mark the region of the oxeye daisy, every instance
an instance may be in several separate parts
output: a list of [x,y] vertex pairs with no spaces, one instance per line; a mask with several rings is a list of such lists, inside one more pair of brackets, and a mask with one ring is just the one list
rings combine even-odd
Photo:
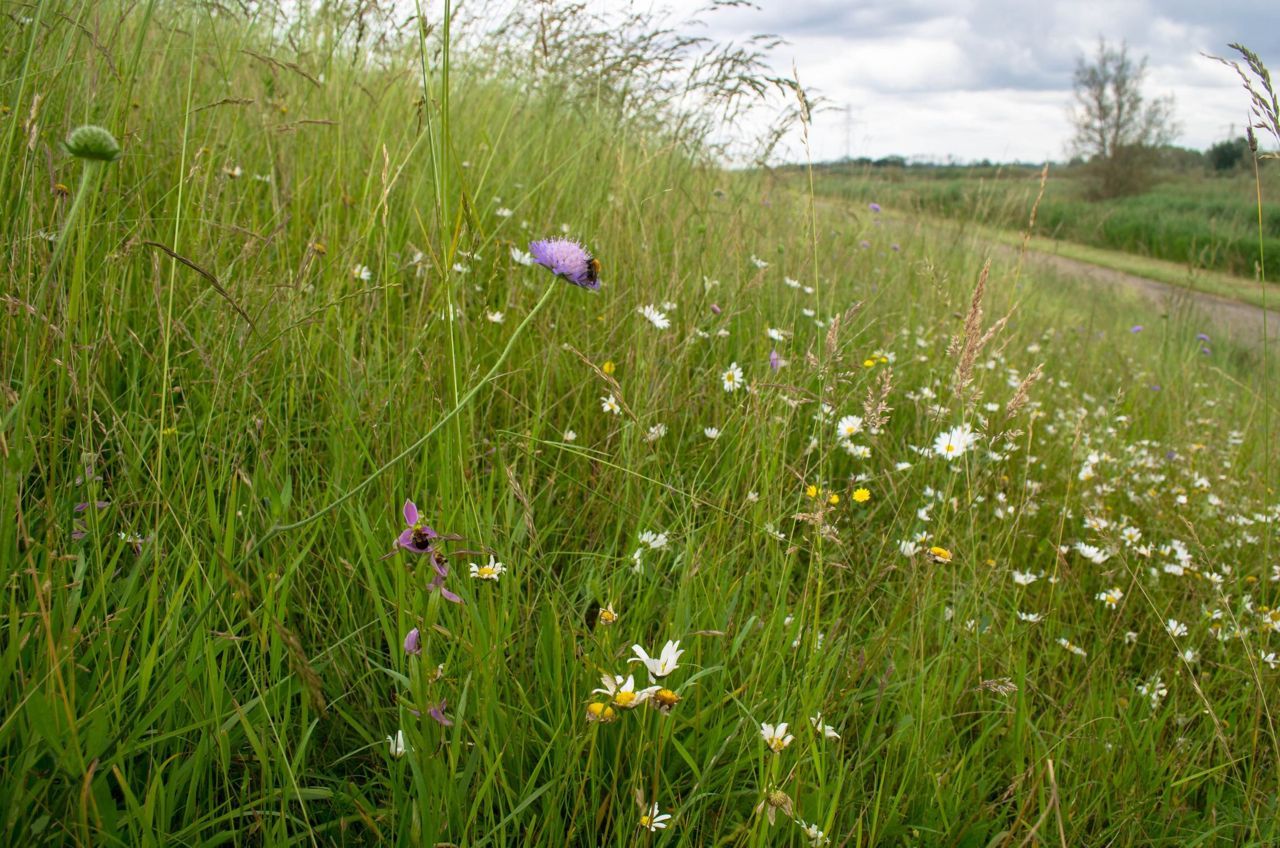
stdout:
[[662,330],[670,328],[670,321],[668,317],[654,306],[650,304],[638,308],[639,314],[647,320],[656,328]]
[[840,740],[840,735],[832,725],[826,724],[822,721],[822,715],[820,712],[809,718],[811,726],[826,739]]
[[602,411],[606,413],[610,413],[614,415],[621,415],[621,406],[612,394],[601,398],[601,403]]
[[768,723],[762,723],[760,729],[761,735],[767,747],[776,754],[781,752],[794,741],[794,736],[787,733],[788,724],[784,722],[776,726]]
[[657,657],[651,657],[639,643],[632,646],[632,650],[636,655],[627,662],[640,662],[644,664],[649,672],[651,680],[664,678],[679,667],[679,658],[685,652],[679,649],[679,641],[667,641]]
[[593,702],[587,705],[586,716],[588,721],[594,723],[608,723],[617,719],[618,714],[614,708],[605,702]]
[[933,446],[933,453],[949,461],[953,460],[967,451],[978,440],[967,424],[940,434],[936,439]]
[[469,563],[470,576],[475,579],[491,580],[497,582],[506,569],[503,563],[496,561],[495,557],[490,555],[488,563],[484,565],[478,565],[474,563]]
[[548,269],[554,274],[574,285],[592,290],[598,290],[600,286],[599,274],[600,264],[578,241],[561,238],[532,241],[529,246],[529,252],[534,262]]
[[604,694],[610,697],[613,705],[622,709],[631,709],[641,705],[653,695],[661,687],[653,686],[640,690],[636,690],[634,678],[631,674],[624,678],[620,675],[604,674],[601,679],[603,688],[593,690],[592,694]]
[[660,813],[658,804],[655,802],[649,806],[639,819],[639,827],[654,832],[658,830],[665,829],[668,825],[668,821],[673,817],[669,814]]
[[680,695],[670,689],[662,688],[653,694],[650,703],[663,714],[669,714],[674,707],[682,700]]
[[735,392],[743,386],[743,373],[738,363],[733,362],[729,367],[721,376],[723,387],[726,392]]
[[1109,609],[1116,609],[1120,601],[1124,597],[1124,593],[1120,587],[1113,587],[1096,595],[1096,599],[1103,602]]
[[838,435],[843,438],[848,439],[863,431],[864,420],[860,417],[855,415],[848,415],[841,418],[838,422],[836,427]]

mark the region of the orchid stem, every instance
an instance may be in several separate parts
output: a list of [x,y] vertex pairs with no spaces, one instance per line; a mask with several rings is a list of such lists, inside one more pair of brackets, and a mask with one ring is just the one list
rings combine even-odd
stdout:
[[512,334],[502,352],[483,378],[458,400],[454,407],[413,443],[372,473],[350,490],[316,512],[293,523],[274,526],[246,553],[246,557],[263,547],[277,535],[306,526],[335,510],[380,478],[383,474],[415,452],[444,425],[456,416],[482,388],[494,380],[526,327],[549,300],[558,283],[553,280],[538,302]]

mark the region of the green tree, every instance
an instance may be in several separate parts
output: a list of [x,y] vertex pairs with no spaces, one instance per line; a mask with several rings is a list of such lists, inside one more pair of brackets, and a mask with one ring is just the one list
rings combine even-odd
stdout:
[[1210,166],[1214,171],[1223,172],[1232,170],[1247,159],[1250,155],[1249,143],[1245,137],[1239,137],[1234,139],[1226,140],[1216,143],[1207,150],[1205,156]]
[[1100,38],[1097,51],[1092,58],[1079,57],[1074,75],[1075,103],[1070,114],[1075,128],[1074,151],[1085,156],[1096,179],[1095,193],[1104,198],[1140,192],[1150,184],[1156,160],[1155,150],[1173,140],[1177,133],[1171,96],[1147,100],[1141,89],[1147,72],[1147,59],[1133,60],[1124,41],[1117,47]]

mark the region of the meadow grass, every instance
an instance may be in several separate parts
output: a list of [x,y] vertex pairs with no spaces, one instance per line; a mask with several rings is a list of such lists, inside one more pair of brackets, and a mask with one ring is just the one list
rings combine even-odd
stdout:
[[[762,173],[726,173],[688,136],[568,67],[539,63],[535,31],[523,74],[493,53],[450,54],[450,25],[376,38],[334,8],[288,24],[208,4],[66,2],[14,7],[5,15],[0,238],[6,261],[1,497],[5,587],[0,823],[5,844],[804,845],[1270,845],[1277,839],[1277,583],[1274,355],[1198,339],[1198,315],[1153,320],[1151,308],[977,254],[927,226],[901,232],[861,206],[821,204]],[[600,292],[576,288],[527,263],[529,243],[565,229],[603,261]],[[441,594],[429,558],[397,547],[405,500],[413,500],[451,567]],[[80,123],[106,126],[124,147],[118,163],[86,165],[57,146]],[[670,689],[668,712],[599,692],[604,674]],[[684,652],[660,680],[630,660],[673,639]],[[646,41],[634,38],[627,84],[644,89]],[[468,575],[493,555],[507,569],[495,582]],[[761,725],[788,724],[770,749]]]
[[[1079,246],[1131,254],[1136,261],[1147,260],[1175,265],[1184,277],[1257,279],[1259,237],[1255,182],[1251,169],[1242,168],[1225,175],[1201,173],[1187,168],[1165,171],[1149,192],[1101,201],[1089,199],[1090,181],[1083,167],[1053,168],[1041,196],[1039,169],[1018,166],[931,169],[863,168],[842,165],[824,167],[816,184],[820,192],[865,202],[873,200],[926,215],[962,220],[1016,233],[1024,229],[1038,197],[1036,236]],[[1268,203],[1262,220],[1265,251],[1273,255],[1280,254],[1280,211]],[[1261,169],[1266,197],[1280,192],[1280,171],[1271,167]]]

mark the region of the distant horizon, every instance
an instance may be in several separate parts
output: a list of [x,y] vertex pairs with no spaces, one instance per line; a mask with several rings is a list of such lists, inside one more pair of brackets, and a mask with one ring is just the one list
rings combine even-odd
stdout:
[[[797,71],[800,82],[825,100],[826,109],[816,112],[808,136],[814,161],[896,155],[945,159],[1037,162],[1070,160],[1072,77],[1078,57],[1092,55],[1101,36],[1115,44],[1126,41],[1133,59],[1150,58],[1143,92],[1149,99],[1172,94],[1178,130],[1173,145],[1200,150],[1244,133],[1251,101],[1232,70],[1203,54],[1235,58],[1227,43],[1241,41],[1274,65],[1280,65],[1280,29],[1258,24],[1278,17],[1271,4],[1248,0],[1220,10],[1181,0],[1129,0],[1086,2],[1056,0],[1032,10],[1007,0],[971,0],[961,8],[943,0],[919,0],[895,5],[857,0],[758,0],[758,8],[730,9],[708,16],[704,34],[716,40],[740,42],[754,32],[774,32],[787,42],[771,55],[770,67],[781,76]],[[775,158],[793,162],[806,159],[799,133],[789,135]]]

